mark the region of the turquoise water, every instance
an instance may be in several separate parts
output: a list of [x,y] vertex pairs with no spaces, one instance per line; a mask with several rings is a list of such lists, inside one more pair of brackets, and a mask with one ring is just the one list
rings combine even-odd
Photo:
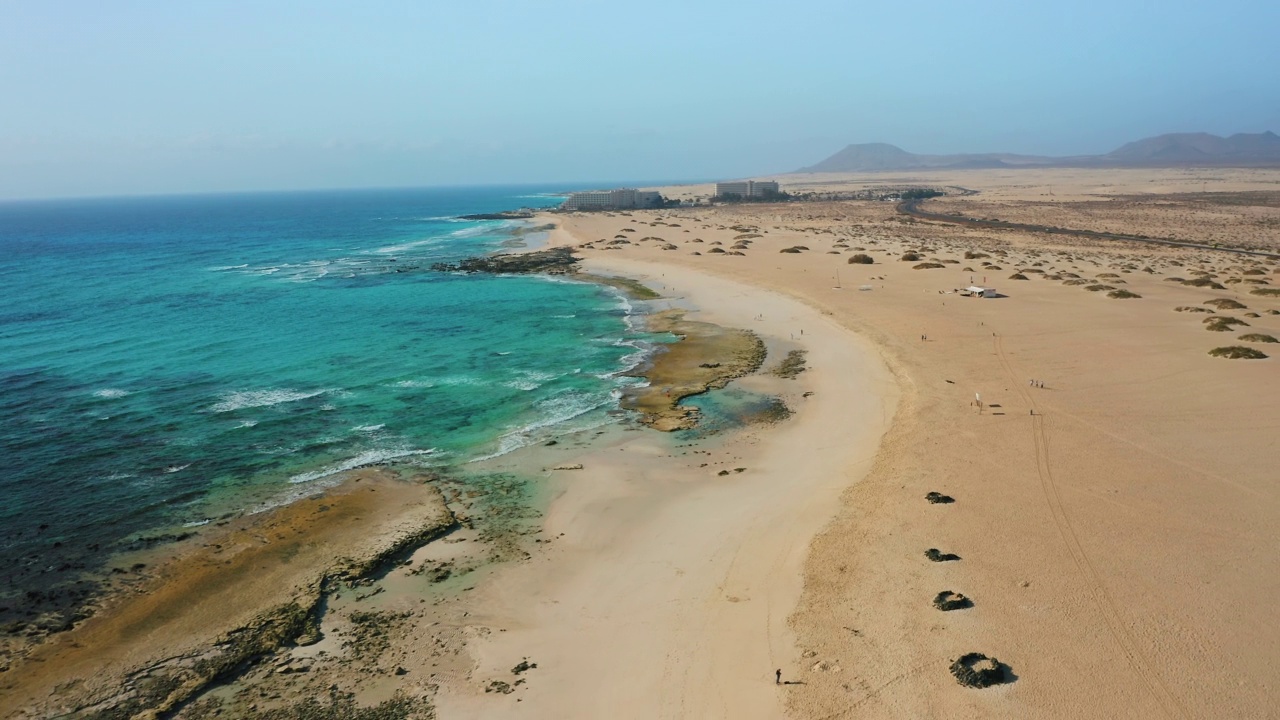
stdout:
[[206,522],[221,512],[259,507],[322,487],[340,470],[383,461],[427,466],[456,465],[606,421],[624,379],[615,375],[638,361],[646,339],[629,328],[626,301],[597,286],[530,277],[467,276],[429,271],[428,264],[492,251],[511,238],[512,222],[458,222],[456,215],[556,203],[538,187],[155,198],[0,204],[0,440],[4,462],[0,480],[0,623],[39,612],[42,600],[102,565],[109,553],[135,545],[140,534]]

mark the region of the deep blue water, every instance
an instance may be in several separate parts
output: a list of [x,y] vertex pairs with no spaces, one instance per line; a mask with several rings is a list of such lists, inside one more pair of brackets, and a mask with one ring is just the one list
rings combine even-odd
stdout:
[[513,222],[458,222],[456,215],[556,203],[541,187],[440,189],[0,203],[0,579],[0,604],[12,619],[28,590],[68,584],[143,533],[201,523],[217,514],[279,501],[333,481],[334,471],[379,461],[451,466],[539,441],[553,433],[602,423],[624,381],[615,374],[635,364],[643,338],[629,329],[625,301],[597,286],[529,277],[466,276],[428,271],[429,263],[489,252],[512,238]]

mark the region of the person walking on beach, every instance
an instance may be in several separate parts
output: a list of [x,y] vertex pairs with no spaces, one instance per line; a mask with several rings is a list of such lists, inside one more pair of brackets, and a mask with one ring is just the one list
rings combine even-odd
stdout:
[[775,684],[780,686],[781,682],[781,678],[782,670],[778,668],[775,673]]

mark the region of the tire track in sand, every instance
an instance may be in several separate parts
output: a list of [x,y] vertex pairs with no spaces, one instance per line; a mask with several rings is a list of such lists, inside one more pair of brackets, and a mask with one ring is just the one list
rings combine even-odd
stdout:
[[[1142,680],[1166,717],[1191,718],[1189,714],[1156,672],[1125,624],[1117,603],[1107,590],[1099,573],[1085,551],[1062,501],[1058,486],[1053,476],[1049,457],[1050,445],[1048,429],[1051,425],[1045,416],[1032,414],[1032,436],[1035,449],[1037,470],[1042,490],[1057,529],[1075,565],[1088,584],[1088,591],[1102,615],[1109,632],[1119,645],[1128,663]],[[1032,410],[1036,407],[1033,395],[1022,388],[1003,347],[1003,337],[996,335],[994,339],[994,349],[1014,388]]]

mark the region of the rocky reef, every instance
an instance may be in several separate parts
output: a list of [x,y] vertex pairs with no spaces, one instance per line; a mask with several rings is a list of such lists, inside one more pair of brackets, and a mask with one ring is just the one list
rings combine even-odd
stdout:
[[576,266],[580,259],[572,254],[572,248],[561,247],[525,253],[505,254],[468,258],[455,263],[436,263],[431,266],[432,270],[443,272],[526,274],[540,273],[551,274],[569,274],[576,271]]

